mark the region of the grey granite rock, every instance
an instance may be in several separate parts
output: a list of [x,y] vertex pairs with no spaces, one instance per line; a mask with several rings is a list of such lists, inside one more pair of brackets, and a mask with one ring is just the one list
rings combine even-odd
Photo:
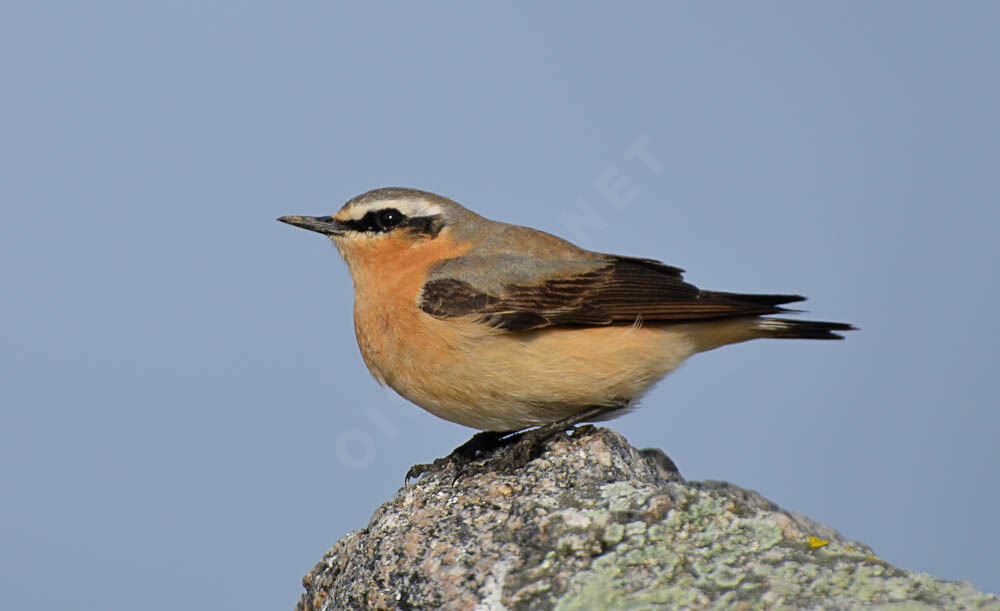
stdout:
[[449,473],[431,475],[401,490],[375,513],[368,526],[339,540],[304,578],[305,593],[297,606],[299,610],[382,609],[639,609],[686,608],[743,609],[785,608],[1000,609],[1000,600],[964,582],[948,582],[926,574],[896,568],[876,556],[866,545],[846,539],[832,529],[779,507],[755,493],[723,482],[685,482],[661,452],[635,449],[612,430],[587,428],[574,437],[562,436],[550,441],[544,454],[513,475],[482,474],[463,478],[453,484]]

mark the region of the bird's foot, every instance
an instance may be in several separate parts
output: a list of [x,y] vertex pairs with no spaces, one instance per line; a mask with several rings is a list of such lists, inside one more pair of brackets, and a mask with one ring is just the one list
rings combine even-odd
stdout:
[[563,433],[567,433],[570,437],[578,437],[589,434],[596,430],[593,425],[585,425],[578,427],[573,423],[565,424],[558,422],[511,435],[502,441],[507,442],[483,460],[466,464],[456,474],[455,480],[463,476],[489,472],[505,474],[513,473],[544,453],[547,442]]
[[577,424],[594,418],[610,410],[605,407],[593,407],[582,411],[566,419],[517,433],[492,432],[488,431],[477,434],[446,457],[437,459],[433,463],[413,465],[408,471],[405,478],[405,483],[426,473],[436,473],[451,469],[455,472],[453,483],[463,476],[484,473],[512,473],[543,453],[546,442],[563,432],[572,431],[574,436],[591,433],[595,427],[588,425],[576,429]]
[[489,455],[502,445],[505,437],[512,434],[508,432],[484,431],[474,435],[470,440],[457,447],[446,457],[435,459],[433,463],[413,465],[408,471],[405,477],[404,485],[408,485],[409,481],[428,473],[437,473],[453,467],[459,474],[465,466],[485,456]]

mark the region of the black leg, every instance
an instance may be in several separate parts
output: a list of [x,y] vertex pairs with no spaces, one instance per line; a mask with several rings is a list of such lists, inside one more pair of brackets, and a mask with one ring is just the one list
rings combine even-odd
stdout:
[[[596,418],[606,413],[624,408],[628,404],[610,407],[600,406],[587,408],[565,419],[521,432],[482,432],[475,435],[469,441],[455,449],[449,456],[437,459],[432,463],[413,465],[406,474],[405,483],[425,473],[439,472],[451,467],[455,469],[455,481],[463,475],[481,472],[513,472],[540,455],[544,450],[545,442],[562,432],[573,430],[576,425]],[[484,458],[481,463],[476,463]]]
[[411,479],[419,477],[425,473],[433,473],[441,471],[453,465],[457,470],[461,470],[463,466],[493,451],[503,444],[503,438],[512,432],[483,431],[474,435],[471,439],[454,449],[447,457],[435,459],[434,463],[413,465],[408,471],[403,484],[407,486]]
[[562,432],[573,430],[577,424],[590,420],[610,411],[614,411],[621,408],[616,406],[612,408],[599,406],[588,408],[562,420],[518,433],[509,438],[510,443],[506,444],[501,450],[489,458],[483,466],[483,471],[495,471],[503,473],[509,473],[515,471],[543,453],[545,442]]

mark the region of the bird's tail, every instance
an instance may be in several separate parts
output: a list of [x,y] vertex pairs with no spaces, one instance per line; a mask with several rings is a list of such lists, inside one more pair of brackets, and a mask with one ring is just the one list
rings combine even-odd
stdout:
[[759,318],[754,321],[760,337],[773,338],[839,340],[844,336],[834,332],[857,330],[854,326],[845,323],[814,321],[805,321],[776,318]]

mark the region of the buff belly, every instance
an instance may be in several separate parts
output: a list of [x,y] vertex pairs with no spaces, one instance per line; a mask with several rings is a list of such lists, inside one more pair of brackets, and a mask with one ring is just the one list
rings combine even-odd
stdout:
[[378,350],[364,348],[372,343],[364,340],[359,332],[359,344],[372,373],[407,399],[439,417],[480,430],[510,431],[557,421],[590,406],[616,407],[640,399],[655,383],[694,353],[706,348],[698,342],[702,325],[676,325],[665,327],[611,327],[545,330],[517,333],[502,332],[472,321],[452,319],[442,320],[424,316],[417,328],[406,329],[407,342],[397,341]]

